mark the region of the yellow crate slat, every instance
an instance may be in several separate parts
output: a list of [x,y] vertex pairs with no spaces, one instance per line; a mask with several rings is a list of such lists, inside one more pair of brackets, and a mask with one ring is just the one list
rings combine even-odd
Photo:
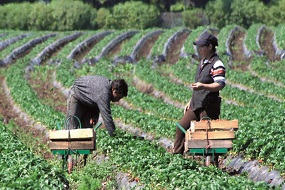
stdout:
[[204,120],[200,121],[191,121],[190,131],[191,130],[193,132],[197,130],[204,130],[208,129],[212,130],[223,129],[237,129],[238,127],[238,120],[212,120],[210,121]]
[[[83,139],[94,138],[95,136],[95,132],[92,128],[89,128],[85,129],[79,129],[65,130],[49,131],[49,138],[50,140],[59,139]],[[70,131],[70,135],[69,133]]]
[[187,131],[187,133],[191,133],[187,135],[188,138],[193,139],[199,139],[203,140],[208,139],[234,139],[235,137],[234,131],[207,131],[209,132],[203,131],[199,131],[193,132]]

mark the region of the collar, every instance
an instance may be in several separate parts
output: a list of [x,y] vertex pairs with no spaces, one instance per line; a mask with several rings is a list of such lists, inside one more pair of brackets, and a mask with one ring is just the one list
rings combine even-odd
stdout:
[[218,56],[215,52],[210,58],[209,60],[207,59],[206,58],[201,61],[201,65],[202,67],[207,64],[209,64],[213,62],[216,56]]

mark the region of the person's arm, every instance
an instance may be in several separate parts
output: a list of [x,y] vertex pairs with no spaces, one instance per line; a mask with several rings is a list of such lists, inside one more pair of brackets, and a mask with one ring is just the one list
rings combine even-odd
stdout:
[[207,90],[213,92],[219,91],[219,90],[223,89],[223,85],[222,87],[218,82],[215,82],[210,84],[206,84],[198,82],[191,85],[191,86],[193,90]]
[[190,107],[191,98],[190,101],[185,105],[184,110],[184,115],[186,112]]
[[211,73],[210,73],[214,81],[213,83],[207,84],[206,84],[199,82],[192,84],[193,91],[194,90],[206,90],[212,92],[216,92],[223,89],[225,86],[226,85],[225,80],[225,72],[226,74],[225,68],[223,63],[220,60],[214,63],[212,70],[211,68]]
[[101,98],[100,102],[98,104],[99,109],[101,113],[101,115],[107,130],[110,136],[114,136],[115,126],[111,113],[110,102],[108,99],[109,98]]

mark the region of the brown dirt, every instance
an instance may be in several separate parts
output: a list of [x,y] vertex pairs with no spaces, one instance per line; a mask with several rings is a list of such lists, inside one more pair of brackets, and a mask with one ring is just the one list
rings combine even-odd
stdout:
[[261,49],[264,50],[266,56],[270,61],[274,61],[276,60],[274,47],[272,43],[273,41],[274,34],[271,30],[267,29],[264,29],[262,32],[259,40],[260,42]]
[[135,59],[137,61],[138,61],[142,58],[147,58],[154,44],[158,38],[161,33],[158,34],[150,38],[149,39],[140,50],[137,55]]
[[51,153],[47,149],[47,147],[43,146],[41,145],[47,145],[47,140],[45,134],[41,132],[43,131],[37,130],[37,129],[30,126],[30,122],[24,119],[20,116],[20,113],[16,113],[13,109],[13,106],[10,101],[6,96],[4,88],[3,83],[5,79],[3,76],[0,76],[0,105],[1,109],[0,110],[0,114],[3,118],[4,124],[7,124],[11,122],[14,122],[16,126],[12,131],[19,139],[23,139],[25,141],[30,141],[26,144],[34,150],[36,154],[41,155],[42,157],[47,159],[52,157]]
[[234,35],[230,45],[230,50],[232,54],[232,61],[235,63],[233,64],[236,69],[238,68],[244,70],[246,70],[248,65],[250,61],[250,59],[248,58],[246,58],[245,53],[243,47],[244,40],[245,36],[245,32],[243,31],[239,31],[238,33]]
[[[65,113],[66,111],[66,97],[55,88],[53,87],[52,83],[48,82],[43,82],[40,78],[42,77],[36,77],[38,78],[33,78],[29,80],[29,83],[36,93],[38,97],[44,101],[46,105],[47,104],[50,105],[50,106],[55,108],[55,110]],[[52,81],[52,71],[49,71],[47,80],[50,81]]]
[[[5,96],[3,87],[1,84],[0,89],[0,107],[1,107],[0,111],[0,115],[4,116],[4,122],[5,124],[9,123],[9,121],[17,116],[12,110],[12,108]],[[3,84],[4,78],[3,76],[0,76],[0,83]]]
[[177,38],[178,39],[174,41],[171,45],[167,53],[166,62],[170,64],[175,64],[179,59],[181,50],[183,45],[189,34],[188,32],[185,32]]
[[122,44],[125,43],[127,43],[130,39],[132,37],[130,37],[126,39],[117,44],[114,48],[112,48],[108,54],[105,56],[111,59],[114,59],[115,56],[120,53]]
[[103,38],[96,40],[93,42],[87,45],[84,50],[79,53],[75,55],[73,59],[77,61],[77,62],[81,62],[85,56],[86,55],[90,52],[95,45],[102,39],[104,38],[103,36]]
[[244,39],[245,35],[245,32],[243,31],[239,31],[238,34],[233,36],[233,40],[231,42],[230,50],[232,54],[233,60],[234,61],[244,61],[246,59],[244,55],[243,46]]

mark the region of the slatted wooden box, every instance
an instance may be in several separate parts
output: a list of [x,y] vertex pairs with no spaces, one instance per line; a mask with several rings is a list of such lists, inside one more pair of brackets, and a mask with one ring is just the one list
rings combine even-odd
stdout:
[[186,131],[185,140],[185,150],[187,150],[193,148],[232,148],[232,141],[235,137],[235,132],[238,128],[238,120],[203,120],[198,122],[196,121],[191,121],[191,123],[190,128]]
[[49,131],[49,146],[51,150],[95,150],[96,148],[96,132],[91,128],[87,128],[85,129],[81,129],[63,130]]

